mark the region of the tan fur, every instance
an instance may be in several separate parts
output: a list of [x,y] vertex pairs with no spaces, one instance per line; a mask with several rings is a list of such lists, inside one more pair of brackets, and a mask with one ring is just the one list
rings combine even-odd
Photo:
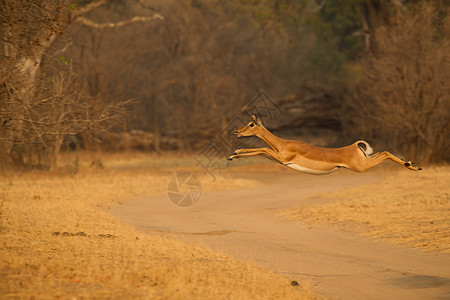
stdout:
[[[348,146],[337,148],[326,148],[314,146],[301,141],[288,140],[277,137],[268,131],[262,124],[258,117],[253,114],[253,120],[242,128],[236,131],[237,137],[248,136],[257,136],[266,142],[270,148],[265,147],[248,149],[239,149],[227,159],[231,160],[242,156],[265,155],[278,161],[286,166],[298,171],[313,174],[325,174],[336,170],[340,167],[344,167],[357,172],[364,172],[376,166],[385,160],[389,159],[416,172],[422,168],[412,166],[412,162],[406,162],[386,151],[369,156],[372,150],[368,143],[364,141],[358,141]],[[366,144],[366,150],[364,150],[357,145],[361,143]]]

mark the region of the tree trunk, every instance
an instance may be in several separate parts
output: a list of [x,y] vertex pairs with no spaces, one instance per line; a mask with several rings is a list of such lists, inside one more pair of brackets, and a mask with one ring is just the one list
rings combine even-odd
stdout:
[[63,136],[58,136],[56,139],[48,149],[48,157],[47,166],[46,166],[49,170],[53,170],[57,168],[58,164],[58,157],[61,147],[63,140]]

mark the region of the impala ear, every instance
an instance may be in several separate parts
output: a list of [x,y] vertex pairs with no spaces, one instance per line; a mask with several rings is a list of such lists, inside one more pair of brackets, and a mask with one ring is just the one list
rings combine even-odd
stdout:
[[258,117],[254,114],[252,114],[252,118],[255,122],[256,124],[261,125],[262,125],[261,121],[260,121],[259,117]]

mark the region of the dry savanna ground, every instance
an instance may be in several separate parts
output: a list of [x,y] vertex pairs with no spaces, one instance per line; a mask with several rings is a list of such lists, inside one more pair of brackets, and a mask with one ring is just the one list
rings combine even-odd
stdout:
[[389,175],[381,182],[313,196],[320,202],[324,201],[330,203],[310,205],[282,212],[283,216],[309,226],[313,224],[347,230],[393,243],[415,247],[423,251],[434,251],[442,253],[450,253],[450,166],[424,168],[421,172],[412,172],[408,170],[395,171]]
[[[172,176],[174,164],[190,169],[193,158],[173,157],[159,158],[136,154],[132,155],[112,155],[103,159],[103,168],[75,163],[69,158],[69,167],[52,173],[34,172],[3,174],[0,178],[0,296],[8,298],[80,298],[152,298],[159,299],[200,298],[213,299],[290,298],[313,298],[308,289],[299,286],[292,286],[287,278],[245,262],[183,242],[171,236],[143,234],[108,214],[108,208],[113,205],[137,197],[166,192],[167,183]],[[249,180],[220,177],[215,181],[204,177],[202,183],[205,190],[254,185],[259,183]],[[93,161],[88,157],[81,161]]]

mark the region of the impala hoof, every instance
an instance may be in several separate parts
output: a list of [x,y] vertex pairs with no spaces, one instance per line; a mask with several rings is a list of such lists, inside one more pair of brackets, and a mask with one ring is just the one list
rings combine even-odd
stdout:
[[404,166],[411,170],[418,171],[422,170],[422,168],[420,167],[413,166],[414,162],[410,161],[407,162],[406,163],[405,161]]
[[234,159],[230,157],[227,158],[228,161],[232,161]]

